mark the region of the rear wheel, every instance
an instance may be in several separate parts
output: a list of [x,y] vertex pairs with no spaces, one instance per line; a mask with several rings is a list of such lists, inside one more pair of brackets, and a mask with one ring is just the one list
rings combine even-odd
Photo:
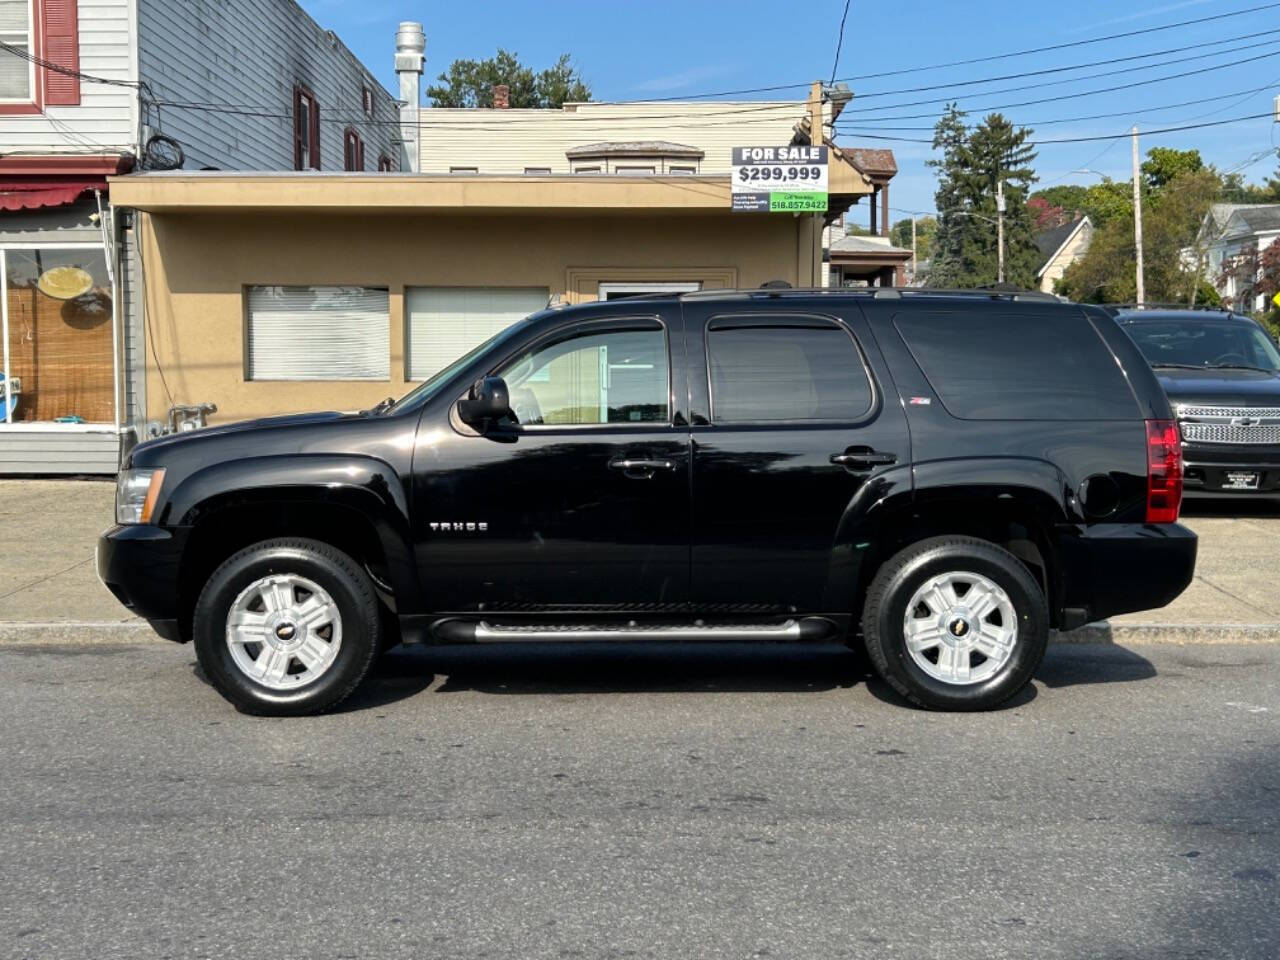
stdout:
[[915,544],[890,558],[877,573],[868,592],[861,623],[870,660],[881,677],[905,697],[922,706],[954,710],[988,710],[1013,696],[1029,682],[1047,648],[1048,616],[1043,592],[1025,566],[1013,555],[989,542],[965,537],[938,537]]
[[370,578],[349,555],[319,541],[292,538],[261,542],[238,552],[216,570],[201,593],[194,614],[194,638],[198,659],[207,677],[223,696],[244,712],[268,715],[302,715],[329,709],[347,697],[364,678],[381,643],[380,611]]

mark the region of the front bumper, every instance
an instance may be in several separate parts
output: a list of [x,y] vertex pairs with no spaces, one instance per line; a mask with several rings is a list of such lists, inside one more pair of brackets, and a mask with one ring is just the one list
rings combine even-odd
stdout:
[[[1184,471],[1184,495],[1188,497],[1214,497],[1245,496],[1280,497],[1280,450],[1273,447],[1198,446],[1183,443]],[[1233,486],[1230,474],[1257,474],[1258,482],[1256,489],[1241,489]]]
[[147,525],[115,525],[98,537],[96,564],[99,579],[129,611],[147,620],[163,638],[180,641],[178,580],[182,555],[187,537],[187,530]]
[[1057,545],[1062,577],[1062,627],[1068,628],[1120,614],[1158,608],[1168,604],[1183,592],[1194,576],[1197,547],[1197,535],[1180,524],[1103,524],[1060,528]]

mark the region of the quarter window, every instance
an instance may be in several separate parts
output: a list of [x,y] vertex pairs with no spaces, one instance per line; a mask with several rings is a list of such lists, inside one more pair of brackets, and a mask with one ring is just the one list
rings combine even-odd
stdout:
[[1046,314],[926,313],[898,314],[894,323],[929,382],[949,412],[961,419],[1046,420],[1097,420],[1133,418],[1138,412],[1137,403],[1117,362],[1083,313],[1054,310]]
[[860,354],[849,334],[840,326],[766,326],[753,319],[753,325],[736,327],[713,321],[707,336],[713,421],[718,422],[819,421],[848,422],[864,417],[872,406],[873,390]]
[[350,286],[251,286],[247,294],[248,334],[248,379],[253,380],[389,380],[389,294],[387,289]]
[[668,360],[665,332],[655,324],[652,328],[583,333],[528,352],[498,373],[507,381],[512,408],[522,425],[585,425],[669,422]]

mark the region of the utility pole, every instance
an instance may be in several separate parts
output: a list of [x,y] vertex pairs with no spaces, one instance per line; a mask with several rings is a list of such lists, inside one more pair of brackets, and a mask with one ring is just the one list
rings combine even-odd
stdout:
[[1142,226],[1142,208],[1141,201],[1138,127],[1134,125],[1132,129],[1132,161],[1136,263],[1136,302],[1140,307],[1145,301],[1143,243]]
[[911,275],[913,285],[915,282],[918,270],[917,255],[916,215],[911,215],[912,241]]
[[1006,207],[1003,189],[1003,179],[999,168],[997,168],[997,192],[996,203],[998,217],[997,221],[998,241],[998,271],[997,282],[1001,284],[1005,283],[1005,255],[1004,216]]

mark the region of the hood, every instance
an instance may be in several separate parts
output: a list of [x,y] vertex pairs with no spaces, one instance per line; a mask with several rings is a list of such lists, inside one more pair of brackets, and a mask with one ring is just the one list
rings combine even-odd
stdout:
[[286,431],[328,423],[362,418],[365,414],[330,411],[277,416],[222,424],[195,430],[168,435],[148,440],[135,446],[131,452],[132,457],[147,456],[188,448],[208,441],[243,433],[282,430]]
[[1156,369],[1155,373],[1171,402],[1186,402],[1249,406],[1280,406],[1280,374],[1249,370],[1213,369],[1200,370]]

